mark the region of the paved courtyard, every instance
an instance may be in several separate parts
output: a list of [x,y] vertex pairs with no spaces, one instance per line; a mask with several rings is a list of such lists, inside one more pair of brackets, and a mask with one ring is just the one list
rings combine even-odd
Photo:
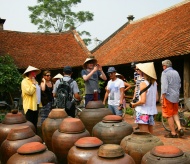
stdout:
[[[190,128],[186,128],[186,130],[184,127],[185,135],[181,138],[165,138],[164,135],[168,133],[163,127],[161,122],[156,122],[154,128],[154,134],[152,134],[160,138],[164,144],[165,145],[171,145],[175,146],[179,148],[183,151],[185,152],[189,152],[190,154]],[[135,128],[138,125],[134,123],[134,118],[131,116],[127,114],[126,114],[124,119]],[[135,132],[135,129],[134,130]]]

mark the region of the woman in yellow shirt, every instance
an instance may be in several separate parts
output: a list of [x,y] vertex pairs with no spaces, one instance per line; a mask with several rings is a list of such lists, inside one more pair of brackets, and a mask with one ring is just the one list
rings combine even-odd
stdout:
[[37,68],[30,66],[28,66],[28,67],[23,74],[24,78],[21,83],[22,96],[23,102],[23,107],[25,115],[27,120],[33,123],[37,131],[38,112],[38,108],[37,103],[38,105],[41,100],[40,101],[40,96],[39,92],[40,88],[37,81],[36,80],[36,75],[40,73],[41,71]]

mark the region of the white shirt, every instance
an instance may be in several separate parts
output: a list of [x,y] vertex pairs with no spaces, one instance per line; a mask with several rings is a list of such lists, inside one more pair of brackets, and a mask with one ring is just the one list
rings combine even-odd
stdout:
[[[154,115],[158,113],[157,111],[156,104],[157,87],[157,84],[158,83],[154,82],[147,91],[146,96],[146,100],[145,104],[144,104],[140,106],[136,106],[135,109],[136,111],[141,113],[143,114]],[[145,82],[148,87],[149,83],[146,79],[144,82]],[[139,98],[141,98],[140,95]]]
[[123,80],[122,80],[118,78],[116,80],[112,81],[113,80],[108,81],[107,89],[111,92],[108,94],[108,104],[111,105],[119,105],[120,101],[121,94],[120,92],[120,88],[124,88],[124,84]]

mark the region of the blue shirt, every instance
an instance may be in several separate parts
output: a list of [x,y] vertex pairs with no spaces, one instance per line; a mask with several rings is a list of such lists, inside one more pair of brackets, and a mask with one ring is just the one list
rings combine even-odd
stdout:
[[161,94],[165,94],[165,98],[170,101],[170,102],[175,103],[179,102],[179,97],[181,85],[181,80],[179,75],[178,72],[171,67],[169,67],[163,71],[161,77]]

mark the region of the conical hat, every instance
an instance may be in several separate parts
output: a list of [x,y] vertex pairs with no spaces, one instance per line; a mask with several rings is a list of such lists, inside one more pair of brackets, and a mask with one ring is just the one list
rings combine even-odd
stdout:
[[94,65],[95,63],[96,65],[97,61],[94,57],[90,57],[88,58],[87,58],[83,64],[83,68],[86,68],[86,63],[90,61],[94,61]]
[[52,78],[53,79],[58,79],[63,78],[63,74],[62,76],[59,72],[57,75]]
[[154,79],[157,79],[156,72],[155,73],[154,63],[153,62],[150,62],[146,63],[140,63],[136,65],[137,68],[141,70],[141,71]]
[[32,71],[36,71],[37,72],[36,75],[40,73],[42,71],[40,70],[39,69],[32,66],[28,66],[28,67],[23,74],[24,75],[27,73]]

